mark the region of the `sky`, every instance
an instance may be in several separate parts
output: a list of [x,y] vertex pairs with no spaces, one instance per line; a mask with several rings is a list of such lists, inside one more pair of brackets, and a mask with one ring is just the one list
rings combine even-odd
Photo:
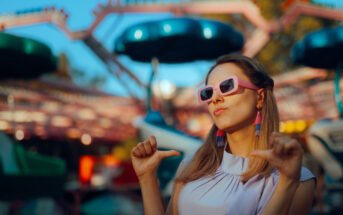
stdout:
[[[124,96],[128,95],[126,90],[114,76],[108,73],[106,67],[89,48],[80,41],[72,41],[61,31],[52,24],[42,24],[8,29],[4,32],[35,39],[48,45],[56,56],[63,52],[67,54],[72,67],[76,68],[85,72],[87,78],[90,79],[95,76],[106,76],[106,81],[103,90],[109,93]],[[54,7],[57,9],[63,9],[69,16],[67,22],[67,26],[73,31],[87,29],[92,23],[95,18],[91,11],[96,9],[98,3],[106,4],[107,0],[86,0],[88,1],[75,0],[0,0],[0,14],[9,14],[17,11],[35,8]],[[194,86],[202,81],[213,61],[197,61],[197,62],[182,64],[160,64],[155,82],[167,79],[176,86],[183,87],[187,87]],[[96,38],[109,50],[113,50],[116,38],[128,27],[134,24],[142,22],[172,17],[172,14],[166,13],[161,13],[157,14],[123,14],[118,25],[114,27],[114,23],[118,15],[114,14],[108,16],[97,28],[93,33]],[[122,56],[118,59],[145,83],[148,81],[152,68],[149,63],[138,63],[131,60],[127,56]],[[144,94],[131,79],[125,77],[125,81],[130,87],[130,89],[136,90],[139,97],[143,97]],[[343,7],[343,0],[313,0],[313,2],[322,3]],[[85,85],[79,80],[73,80],[80,85]]]
[[[107,80],[105,84],[104,90],[109,93],[119,95],[128,95],[126,91],[113,75],[109,74],[104,64],[97,57],[82,41],[72,41],[61,31],[53,24],[42,24],[8,29],[4,32],[22,36],[32,38],[44,43],[50,47],[55,55],[65,52],[69,59],[72,66],[85,72],[88,78],[96,76],[96,75],[105,76]],[[99,2],[105,4],[108,0],[89,0],[85,1],[67,0],[14,0],[10,1],[4,0],[0,0],[0,14],[7,14],[33,8],[51,7],[53,6],[57,9],[63,9],[69,16],[67,21],[67,25],[72,31],[86,29],[93,23],[94,17],[92,10],[96,9]],[[160,64],[155,81],[159,81],[167,79],[176,86],[183,87],[193,86],[202,81],[205,74],[213,62],[194,62],[196,63],[176,64]],[[97,28],[93,33],[98,40],[109,50],[113,50],[115,39],[128,27],[136,23],[153,20],[157,20],[165,18],[172,17],[172,14],[166,13],[158,14],[124,14],[118,26],[112,31],[114,23],[118,15],[109,15]],[[134,73],[146,84],[152,71],[152,64],[134,62],[124,55],[118,59]],[[136,88],[136,84],[129,77],[124,80],[130,85],[130,89],[137,90],[137,94],[141,97],[145,95],[140,90]],[[83,85],[77,80],[73,80],[77,83]]]

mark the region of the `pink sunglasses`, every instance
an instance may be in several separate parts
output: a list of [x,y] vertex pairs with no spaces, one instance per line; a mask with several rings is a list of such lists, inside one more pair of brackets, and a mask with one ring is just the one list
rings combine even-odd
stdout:
[[238,78],[237,76],[233,75],[234,76],[230,76],[219,83],[215,86],[211,85],[207,85],[203,87],[198,90],[198,99],[200,103],[204,103],[210,101],[212,98],[214,93],[214,89],[217,89],[220,94],[224,96],[227,95],[231,94],[237,91],[238,87],[241,86],[245,88],[251,89],[253,90],[257,90],[260,88],[253,84],[244,80]]

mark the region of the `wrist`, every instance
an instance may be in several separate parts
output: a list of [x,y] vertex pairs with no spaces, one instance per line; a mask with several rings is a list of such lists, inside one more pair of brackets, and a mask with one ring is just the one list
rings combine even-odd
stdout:
[[158,180],[157,177],[157,173],[155,172],[148,172],[150,173],[146,173],[142,175],[138,176],[138,179],[140,183],[144,183],[153,181]]
[[291,187],[297,188],[299,186],[300,182],[298,178],[290,178],[285,176],[281,174],[279,179],[279,183],[280,185],[288,188],[293,188]]

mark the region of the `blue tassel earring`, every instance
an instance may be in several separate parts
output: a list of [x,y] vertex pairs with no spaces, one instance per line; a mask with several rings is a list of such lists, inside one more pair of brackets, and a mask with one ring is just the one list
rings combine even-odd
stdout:
[[222,130],[218,129],[216,139],[217,145],[218,147],[222,147],[225,146],[226,139],[225,134]]
[[255,122],[255,136],[260,136],[261,119],[260,111],[258,111]]

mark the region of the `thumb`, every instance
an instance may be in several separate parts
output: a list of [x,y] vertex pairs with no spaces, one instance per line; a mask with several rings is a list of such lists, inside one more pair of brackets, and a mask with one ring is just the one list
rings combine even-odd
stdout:
[[162,159],[173,156],[179,156],[181,155],[180,152],[173,150],[169,150],[167,151],[159,151],[159,154]]
[[272,154],[271,150],[255,150],[249,154],[251,155],[249,156],[253,156],[261,158],[266,160],[269,161],[272,159]]

